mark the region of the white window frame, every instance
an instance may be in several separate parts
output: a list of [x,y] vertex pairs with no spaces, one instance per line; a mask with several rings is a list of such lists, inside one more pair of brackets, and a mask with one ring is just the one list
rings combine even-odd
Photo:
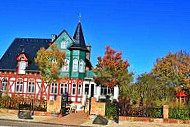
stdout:
[[60,94],[66,94],[68,91],[68,84],[66,83],[60,83]]
[[[112,93],[111,88],[103,86],[101,86],[101,92],[100,90],[101,95],[112,95]],[[106,94],[105,92],[106,89]]]
[[[34,81],[29,81],[28,84],[28,88],[27,89],[28,93],[34,93],[35,88],[35,84]],[[29,90],[29,88],[30,88],[30,89]]]
[[18,93],[23,92],[24,88],[23,90],[24,83],[23,85],[24,82],[21,80],[17,80],[19,81],[16,81],[16,92]]
[[21,61],[20,64],[20,70],[25,70],[26,68],[26,62],[25,61]]
[[67,59],[65,59],[65,61],[66,65],[63,65],[62,70],[62,71],[67,72],[69,72],[69,65],[70,61]]
[[78,70],[78,61],[79,60],[75,59],[73,61],[73,72],[77,72]]
[[61,49],[66,49],[67,45],[67,40],[66,42],[65,40],[61,42]]
[[[82,84],[79,84],[78,87],[78,96],[81,96],[82,92]],[[79,93],[79,91],[80,91],[80,92]]]
[[[86,84],[84,85],[85,89],[84,88],[85,95],[89,95],[90,91],[89,92],[90,88],[90,84]],[[87,90],[87,91],[86,92],[86,90]]]
[[1,85],[1,91],[6,91],[8,82],[6,78],[4,78],[3,80],[2,78]]
[[62,83],[60,83],[60,95],[64,94],[64,84]]
[[[73,85],[72,83],[72,93],[71,93],[74,97],[76,94],[77,84],[74,83]],[[75,88],[74,86],[75,85]],[[74,93],[73,94],[73,92],[74,92]]]
[[84,72],[84,62],[81,58],[79,61],[79,72]]
[[64,85],[64,93],[68,93],[68,84],[66,82]]
[[58,92],[58,83],[52,83],[51,86],[51,94],[57,94]]

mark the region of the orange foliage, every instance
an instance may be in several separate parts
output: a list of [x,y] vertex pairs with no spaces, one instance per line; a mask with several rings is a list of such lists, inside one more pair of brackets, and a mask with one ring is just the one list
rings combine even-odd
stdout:
[[112,87],[113,89],[114,85],[121,83],[120,82],[120,81],[124,75],[128,73],[127,69],[129,66],[129,64],[127,60],[122,60],[122,54],[121,52],[117,52],[114,50],[109,47],[111,46],[108,46],[105,48],[106,50],[104,54],[104,57],[98,57],[98,65],[97,63],[95,70],[94,68],[95,75],[96,73],[95,82],[96,82],[105,86]]

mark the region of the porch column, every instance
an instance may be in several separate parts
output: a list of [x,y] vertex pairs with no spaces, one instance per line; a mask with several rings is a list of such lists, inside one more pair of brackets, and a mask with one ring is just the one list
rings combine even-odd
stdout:
[[88,98],[90,98],[91,94],[91,81],[89,81],[89,91]]
[[119,88],[117,84],[115,87],[114,85],[114,99],[118,100],[119,94]]
[[98,85],[97,88],[97,92],[96,90],[97,96],[97,100],[98,102],[101,95],[101,85]]

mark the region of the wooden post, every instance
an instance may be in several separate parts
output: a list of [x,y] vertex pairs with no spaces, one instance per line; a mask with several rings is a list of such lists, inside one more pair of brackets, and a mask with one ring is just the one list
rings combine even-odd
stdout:
[[41,92],[40,97],[41,101],[43,97],[44,88],[43,90],[44,86],[44,81],[42,81],[41,88]]

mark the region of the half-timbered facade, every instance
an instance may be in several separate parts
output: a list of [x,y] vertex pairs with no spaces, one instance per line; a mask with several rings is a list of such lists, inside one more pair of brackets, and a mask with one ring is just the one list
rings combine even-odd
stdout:
[[[8,94],[11,96],[15,96],[22,95],[26,97],[30,97],[34,98],[51,100],[56,98],[57,95],[61,95],[68,92],[69,97],[69,101],[81,104],[85,103],[86,98],[91,97],[95,97],[99,99],[104,95],[111,94],[116,100],[118,97],[118,89],[117,87],[113,90],[99,86],[93,82],[93,77],[92,66],[90,60],[91,45],[86,46],[85,40],[83,34],[81,23],[79,22],[75,31],[73,38],[64,30],[58,35],[52,35],[52,39],[27,38],[16,38],[12,43],[0,60],[0,92]],[[38,50],[42,47],[48,49],[50,44],[55,43],[60,50],[66,53],[65,60],[66,64],[61,68],[60,72],[61,76],[67,76],[67,79],[60,80],[50,84],[41,80],[40,72],[37,66],[34,61]]]

